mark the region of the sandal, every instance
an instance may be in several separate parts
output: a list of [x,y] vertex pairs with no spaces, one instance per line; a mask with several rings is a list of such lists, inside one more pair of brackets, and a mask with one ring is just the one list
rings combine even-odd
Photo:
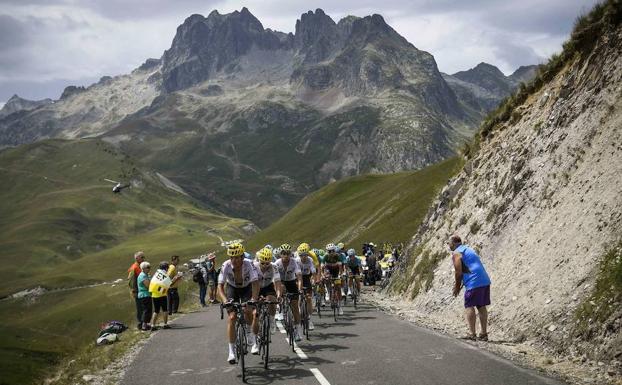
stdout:
[[487,343],[488,339],[488,334],[486,333],[480,333],[478,337],[477,336],[477,340],[482,341],[486,341]]

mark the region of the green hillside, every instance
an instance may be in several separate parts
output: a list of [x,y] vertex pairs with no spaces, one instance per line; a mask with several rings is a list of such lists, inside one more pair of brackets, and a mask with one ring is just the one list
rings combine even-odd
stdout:
[[249,249],[256,249],[267,243],[275,244],[285,242],[296,244],[302,242],[308,242],[313,246],[321,247],[327,243],[341,241],[360,250],[361,244],[368,241],[379,242],[407,242],[416,231],[434,198],[450,177],[456,173],[462,165],[462,159],[453,158],[418,171],[384,175],[366,175],[349,178],[329,185],[309,195],[278,221],[266,229],[258,233],[248,241]]
[[[218,248],[220,237],[228,239],[241,237],[247,221],[212,213],[190,198],[166,187],[157,175],[138,168],[131,157],[118,151],[110,144],[97,140],[64,141],[52,140],[0,151],[0,237],[0,298],[28,288],[40,286],[52,291],[35,298],[4,299],[0,300],[0,370],[3,384],[22,384],[39,381],[41,377],[53,374],[52,367],[91,344],[101,322],[113,319],[131,322],[133,307],[125,286],[126,271],[136,250],[144,250],[150,262],[156,263],[175,254],[182,256],[182,262],[200,253]],[[104,178],[131,183],[132,187],[114,195],[111,186]],[[54,289],[75,287],[123,278],[120,284],[60,291]]]

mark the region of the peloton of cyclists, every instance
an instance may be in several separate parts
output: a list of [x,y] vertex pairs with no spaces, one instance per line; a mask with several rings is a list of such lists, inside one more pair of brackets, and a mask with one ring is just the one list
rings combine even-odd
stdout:
[[[301,243],[293,254],[291,245],[285,243],[274,249],[268,244],[256,253],[253,261],[249,260],[243,245],[237,241],[228,245],[226,249],[229,259],[223,263],[218,280],[218,294],[222,303],[241,302],[253,302],[263,298],[269,301],[275,301],[281,299],[284,293],[293,294],[290,302],[295,324],[295,341],[301,341],[300,313],[298,295],[304,293],[307,300],[307,314],[313,314],[312,284],[321,283],[323,278],[333,280],[339,315],[344,315],[341,306],[343,284],[339,281],[341,277],[347,274],[350,278],[348,282],[348,295],[350,295],[355,280],[359,293],[362,287],[359,279],[352,279],[352,276],[360,276],[362,272],[361,260],[357,257],[354,249],[349,249],[345,252],[343,243],[336,244],[330,243],[326,245],[326,249],[312,249],[308,242]],[[245,308],[245,318],[251,332],[248,339],[252,354],[259,354],[257,335],[259,328],[256,312],[251,305]],[[228,362],[232,364],[236,363],[235,346],[235,330],[236,312],[228,310],[227,332],[228,344]],[[276,326],[275,320],[276,306],[270,305],[269,309],[272,333]],[[374,245],[370,243],[366,250],[367,254],[372,254]],[[314,330],[313,322],[309,319],[309,330]],[[323,283],[319,288],[325,288]]]

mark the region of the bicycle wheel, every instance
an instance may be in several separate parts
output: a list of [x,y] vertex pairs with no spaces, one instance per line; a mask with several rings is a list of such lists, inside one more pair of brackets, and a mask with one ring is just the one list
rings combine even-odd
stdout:
[[292,352],[295,352],[295,325],[296,327],[294,320],[293,313],[290,306],[287,311],[289,320],[289,342],[292,348]]
[[307,340],[309,339],[309,315],[307,309],[307,303],[306,298],[303,294],[301,301],[301,322],[303,329],[303,333]]
[[264,369],[268,369],[269,356],[270,334],[270,329],[271,327],[270,322],[270,318],[267,312],[264,312],[262,337],[263,341],[263,351]]
[[336,290],[341,290],[339,289],[333,288],[332,292],[331,301],[331,306],[333,311],[334,321],[337,322],[337,314],[339,303],[339,302],[337,299],[337,295]]
[[247,341],[246,340],[246,332],[243,324],[238,322],[237,330],[236,347],[236,353],[238,357],[238,361],[240,365],[242,373],[242,381],[244,382],[246,381],[245,374],[245,357]]
[[316,294],[315,297],[315,307],[317,312],[318,318],[321,318],[321,299],[320,294]]

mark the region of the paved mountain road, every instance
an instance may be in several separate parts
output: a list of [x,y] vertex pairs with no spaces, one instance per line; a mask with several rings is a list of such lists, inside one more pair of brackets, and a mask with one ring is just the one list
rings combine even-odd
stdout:
[[[264,370],[259,356],[247,355],[247,383],[259,385],[276,384],[334,385],[347,384],[419,385],[464,384],[486,385],[491,384],[551,384],[562,385],[559,381],[547,378],[534,371],[524,369],[468,343],[435,333],[398,319],[366,305],[360,305],[358,310],[346,306],[344,316],[337,324],[329,316],[319,319],[314,315],[315,330],[310,333],[310,341],[303,340],[299,345],[302,357],[292,352],[283,335],[277,330],[273,337],[270,370]],[[182,384],[214,384],[233,385],[242,383],[239,365],[229,365],[226,361],[225,320],[220,320],[219,306],[211,306],[201,311],[188,314],[176,320],[171,330],[160,330],[140,352],[127,370],[122,385]]]

